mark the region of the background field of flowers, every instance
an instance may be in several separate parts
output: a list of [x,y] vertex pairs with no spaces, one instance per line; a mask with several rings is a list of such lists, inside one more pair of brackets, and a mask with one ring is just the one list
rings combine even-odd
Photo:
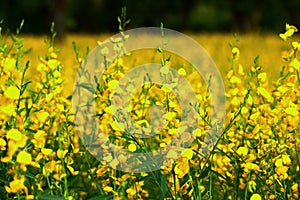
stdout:
[[[300,62],[297,58],[300,45],[293,37],[298,30],[295,26],[286,24],[286,31],[277,36],[270,36],[260,41],[245,55],[241,49],[247,49],[247,45],[241,42],[250,38],[227,37],[217,40],[218,35],[211,36],[203,45],[212,55],[220,67],[226,88],[227,106],[226,123],[220,131],[221,137],[218,143],[207,157],[203,158],[200,154],[204,136],[210,129],[210,95],[205,84],[199,82],[199,75],[188,66],[177,66],[179,73],[187,78],[195,89],[199,103],[196,108],[201,119],[192,144],[172,165],[164,167],[157,171],[146,173],[126,173],[115,170],[98,161],[86,150],[76,132],[71,102],[74,79],[78,68],[90,49],[84,49],[88,38],[80,39],[81,44],[67,40],[69,48],[60,50],[57,46],[63,44],[55,44],[55,33],[53,25],[51,31],[52,36],[45,41],[44,49],[36,48],[31,52],[27,49],[35,46],[37,38],[23,37],[19,34],[21,27],[12,35],[1,34],[0,47],[0,153],[1,160],[0,169],[0,199],[178,199],[298,199],[300,188],[300,134],[299,118],[300,82]],[[161,86],[152,84],[134,90],[133,95],[137,101],[131,100],[131,114],[138,124],[148,125],[147,108],[154,104],[168,106],[167,113],[162,117],[166,127],[155,140],[156,148],[166,146],[177,132],[180,115],[178,103],[173,93]],[[143,141],[125,137],[124,132],[115,125],[110,106],[110,95],[117,80],[132,67],[129,59],[124,57],[115,61],[101,77],[101,87],[95,92],[95,98],[99,103],[97,110],[102,128],[115,143],[132,152],[138,152],[142,147]],[[126,158],[120,157],[114,161],[111,155],[105,154],[105,162],[116,165],[122,165]],[[265,49],[269,41],[274,41],[276,48]],[[169,151],[169,159],[177,157]],[[91,43],[96,43],[97,37],[91,39]],[[228,62],[223,62],[225,57],[229,57]],[[255,55],[264,51],[260,57]]]

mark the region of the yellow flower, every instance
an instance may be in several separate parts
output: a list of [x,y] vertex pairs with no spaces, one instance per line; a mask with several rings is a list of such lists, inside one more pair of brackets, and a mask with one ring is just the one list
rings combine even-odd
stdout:
[[197,137],[201,137],[202,133],[203,132],[199,129],[197,129],[193,131],[193,135],[195,135]]
[[4,95],[8,98],[12,99],[16,100],[14,99],[19,99],[19,89],[17,87],[13,86],[10,86],[5,90]]
[[51,58],[56,59],[58,57],[56,53],[52,52],[51,51],[50,56]]
[[174,170],[175,174],[179,177],[177,178],[183,178],[183,176],[189,172],[189,164],[187,159],[185,158],[180,159],[178,160],[178,164],[175,166]]
[[46,156],[50,155],[53,151],[52,149],[44,148],[43,149],[42,147],[41,152]]
[[45,164],[45,167],[43,167],[43,175],[45,176],[49,176],[51,172],[52,173],[54,171],[56,164],[57,164],[55,160],[52,160],[48,162]]
[[30,154],[25,151],[22,151],[18,153],[16,161],[21,164],[29,165],[32,161],[32,159],[31,154]]
[[299,70],[300,68],[300,63],[298,59],[296,58],[295,58],[290,62],[289,66],[293,67],[295,70]]
[[259,171],[259,166],[253,163],[246,163],[244,166],[245,173],[246,172],[250,172],[248,171],[254,170],[255,172]]
[[256,189],[256,185],[257,185],[255,181],[252,180],[248,182],[248,188],[251,193],[253,193]]
[[39,148],[43,148],[45,146],[46,138],[46,132],[43,130],[39,130],[34,134],[34,138],[30,140],[32,141],[31,142],[35,145],[35,147]]
[[246,103],[250,106],[252,106],[253,102],[253,99],[251,95],[249,95],[246,101]]
[[294,26],[293,26],[286,24],[286,32],[283,34],[278,35],[285,41],[289,38],[293,36],[294,33],[298,31],[296,27]]
[[294,183],[292,187],[291,188],[293,192],[297,192],[298,190],[298,183]]
[[291,160],[289,155],[282,155],[282,160],[283,164],[288,165],[292,164],[291,163]]
[[56,69],[53,73],[54,77],[57,78],[61,77],[61,73],[57,70]]
[[236,97],[233,97],[230,103],[232,104],[230,105],[237,106],[240,104],[240,99],[239,98],[235,96]]
[[61,159],[64,158],[68,151],[69,150],[65,150],[59,149],[57,151],[57,157]]
[[116,86],[118,83],[118,81],[116,80],[112,80],[108,82],[108,85],[109,89],[113,90]]
[[240,84],[241,83],[241,79],[236,76],[233,75],[230,79],[229,82],[233,84]]
[[241,112],[244,116],[245,115],[248,114],[249,110],[247,107],[242,107]]
[[243,68],[243,67],[240,63],[238,66],[238,74],[242,76],[245,75]]
[[123,124],[122,123],[118,123],[115,121],[114,120],[111,124],[112,129],[116,131],[124,131],[124,129],[125,129]]
[[10,116],[14,114],[15,110],[15,105],[13,104],[9,104],[5,105],[1,105],[0,110],[0,112],[6,114]]
[[68,165],[67,166],[67,167],[70,171],[72,175],[76,175],[79,174],[79,171],[75,171],[74,168]]
[[2,150],[2,151],[6,150],[6,144],[7,144],[5,140],[2,138],[0,138],[0,150]]
[[61,63],[57,60],[55,59],[51,59],[47,61],[49,62],[47,63],[51,70],[53,70],[57,68],[60,64]]
[[292,42],[292,45],[295,50],[299,50],[300,48],[300,43],[296,42]]
[[284,86],[280,86],[277,88],[277,92],[278,91],[282,94],[286,93],[286,92],[290,89]]
[[232,48],[232,55],[236,58],[238,59],[239,57],[240,52],[238,48],[237,47],[233,47],[235,48]]
[[258,80],[262,82],[265,82],[267,78],[267,73],[265,72],[263,72],[258,75]]
[[240,156],[244,156],[248,154],[248,149],[245,147],[241,147],[243,146],[239,147],[237,151],[235,152]]
[[170,121],[174,118],[175,118],[177,114],[174,112],[167,112],[164,116],[165,119],[169,121]]
[[286,27],[285,25],[286,30],[290,30],[291,29],[295,31],[296,32],[299,30],[293,25],[286,24]]
[[25,185],[24,186],[25,178],[23,175],[19,177],[14,177],[14,180],[9,183],[9,188],[8,186],[4,186],[7,192],[10,193],[15,193],[20,192],[24,190],[26,191],[27,189]]
[[194,153],[192,149],[189,148],[185,150],[182,154],[182,156],[188,158],[186,159],[191,160],[193,156],[193,152]]
[[45,122],[48,118],[49,117],[49,113],[45,111],[42,112],[37,115],[37,117],[40,123],[45,123]]
[[276,173],[279,175],[283,175],[283,179],[286,179],[288,175],[287,176],[288,168],[287,166],[279,166],[275,168]]
[[16,60],[13,58],[6,58],[1,62],[3,62],[4,68],[5,69],[9,71],[13,70],[15,68],[16,64]]
[[106,193],[111,192],[113,192],[113,188],[109,186],[107,186],[103,188]]
[[6,136],[8,140],[9,139],[16,141],[20,141],[22,137],[22,133],[18,130],[16,129],[12,129],[8,131]]
[[174,128],[172,128],[168,130],[168,132],[170,135],[174,135],[178,133],[178,129]]
[[128,150],[132,152],[135,152],[137,148],[135,144],[132,143],[128,145]]
[[258,94],[263,96],[268,102],[272,102],[272,96],[271,95],[266,89],[262,87],[258,87],[257,90],[257,92]]
[[289,107],[285,109],[285,113],[293,116],[298,116],[298,108],[296,107]]
[[260,195],[256,193],[254,194],[250,197],[250,200],[261,200],[262,199]]
[[180,68],[178,71],[179,74],[183,76],[187,75],[186,74],[186,72],[184,68]]

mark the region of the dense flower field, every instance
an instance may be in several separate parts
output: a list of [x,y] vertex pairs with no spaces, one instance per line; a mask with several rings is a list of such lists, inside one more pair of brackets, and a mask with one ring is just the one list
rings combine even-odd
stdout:
[[[47,42],[47,54],[39,57],[38,64],[33,66],[30,60],[25,60],[24,55],[28,53],[24,46],[24,41],[19,35],[20,27],[12,37],[0,35],[0,156],[1,160],[0,171],[0,199],[152,199],[249,199],[253,200],[268,199],[299,199],[300,185],[300,128],[299,124],[300,98],[300,62],[297,58],[300,44],[292,39],[297,27],[286,24],[286,32],[279,35],[282,40],[290,45],[290,50],[282,54],[286,64],[278,74],[278,80],[271,82],[268,74],[260,65],[259,57],[255,58],[251,68],[246,70],[239,61],[241,54],[236,41],[230,43],[231,53],[231,68],[224,79],[226,86],[227,107],[226,122],[219,132],[221,136],[209,155],[205,157],[201,156],[202,140],[210,129],[210,96],[206,85],[199,83],[199,74],[187,67],[182,66],[178,68],[178,72],[189,80],[197,92],[199,104],[195,107],[201,119],[195,133],[194,143],[170,166],[165,166],[156,171],[144,173],[127,173],[113,169],[95,159],[85,147],[75,129],[71,95],[65,93],[65,78],[60,71],[65,67],[61,61],[60,54],[54,43],[55,32],[52,27],[52,37]],[[131,152],[150,151],[149,143],[152,149],[157,149],[169,144],[178,131],[181,113],[175,95],[165,87],[155,84],[147,84],[133,92],[129,110],[136,123],[147,128],[149,124],[147,113],[151,105],[160,105],[167,107],[167,111],[162,117],[164,124],[162,131],[149,141],[129,137],[115,124],[110,105],[112,91],[117,81],[129,68],[124,60],[120,58],[109,66],[99,81],[101,83],[94,96],[97,103],[97,113],[103,130],[112,141]],[[104,153],[104,160],[111,165],[123,165],[127,159],[121,156],[112,160],[112,155]],[[79,55],[74,44],[77,66],[81,65],[85,57]],[[178,157],[169,151],[168,158],[172,159]],[[35,68],[36,74],[29,76],[31,68]],[[162,67],[161,72],[166,73],[166,69]],[[283,58],[272,58],[279,61]]]

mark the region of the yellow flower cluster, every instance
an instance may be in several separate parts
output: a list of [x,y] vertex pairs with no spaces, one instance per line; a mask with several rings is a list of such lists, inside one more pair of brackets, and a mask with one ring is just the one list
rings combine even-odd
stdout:
[[[85,138],[79,138],[78,133],[85,131],[85,127],[74,127],[74,114],[71,108],[71,97],[65,96],[65,78],[61,70],[64,66],[59,57],[59,50],[55,49],[52,42],[48,43],[46,57],[40,57],[36,66],[31,66],[30,62],[23,63],[22,39],[15,37],[12,48],[0,51],[0,154],[1,164],[0,185],[5,189],[0,191],[0,198],[35,199],[86,199],[90,198],[99,199],[249,199],[253,200],[268,199],[299,199],[300,181],[300,141],[299,136],[300,62],[297,57],[300,44],[293,40],[293,34],[297,32],[297,27],[287,24],[285,33],[280,34],[280,38],[290,43],[290,49],[283,57],[287,64],[278,75],[277,81],[270,82],[269,72],[265,72],[259,62],[259,57],[255,58],[253,65],[244,67],[240,60],[243,52],[236,43],[231,43],[231,68],[225,76],[227,107],[226,121],[223,127],[217,127],[221,137],[207,156],[202,156],[202,149],[207,147],[203,141],[208,132],[213,129],[211,121],[211,97],[207,86],[200,81],[200,75],[186,66],[178,66],[178,73],[188,79],[196,93],[198,104],[194,106],[199,118],[198,126],[193,132],[193,143],[179,155],[174,149],[166,153],[166,164],[159,170],[147,173],[127,173],[116,170],[107,166],[126,166],[131,158],[122,154],[115,155],[103,147],[101,152],[89,152],[82,143],[90,139],[90,145],[99,146],[97,138],[106,137],[118,147],[132,153],[146,153],[166,147],[182,131],[181,137],[187,139],[191,137],[187,130],[188,126],[182,126],[180,122],[183,113],[171,86],[148,83],[138,88],[129,83],[124,89],[131,93],[128,109],[131,121],[124,122],[123,116],[114,116],[111,104],[113,91],[117,89],[118,82],[129,69],[122,58],[118,58],[110,65],[99,79],[99,86],[94,94],[96,113],[100,128],[105,135],[86,134]],[[152,137],[144,138],[135,137],[125,133],[131,126],[140,127],[139,131]],[[170,60],[164,60],[160,72],[164,77],[170,75]],[[29,68],[34,68],[38,71],[32,79],[26,73]],[[105,162],[101,163],[91,155],[101,153]],[[161,129],[154,134],[150,124],[154,124]],[[107,49],[103,49],[100,55],[105,56],[109,53]],[[161,117],[151,118],[150,111]],[[77,57],[78,65],[82,64],[82,57]],[[123,102],[122,98],[115,97],[117,102]],[[117,123],[116,117],[121,121],[125,123]],[[175,81],[174,85],[180,84]]]

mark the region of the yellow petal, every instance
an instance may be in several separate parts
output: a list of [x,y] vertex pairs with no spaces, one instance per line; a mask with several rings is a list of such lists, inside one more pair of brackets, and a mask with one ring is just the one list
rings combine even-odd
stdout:
[[49,155],[54,151],[52,149],[44,148],[42,148],[41,152],[45,155],[47,156]]
[[244,75],[245,75],[243,68],[244,67],[240,64],[239,63],[238,70],[238,74],[243,76]]
[[277,159],[275,162],[275,166],[278,167],[283,166],[283,164],[282,159]]
[[248,153],[248,149],[244,147],[239,147],[237,151],[236,152],[238,155],[243,156],[247,155]]
[[290,29],[285,32],[286,37],[290,37],[294,34],[295,30],[294,29]]
[[259,94],[263,96],[268,102],[272,101],[272,97],[270,93],[264,88],[263,87],[259,87],[257,88],[258,94]]
[[286,30],[293,29],[296,33],[298,31],[296,27],[293,25],[286,24],[286,28],[285,26]]
[[14,69],[14,68],[16,65],[16,60],[13,58],[6,58],[4,61],[4,69],[9,70],[9,71],[13,69]]
[[258,75],[258,80],[262,82],[265,82],[267,78],[267,73],[265,72],[263,72]]
[[5,91],[4,94],[7,98],[14,99],[19,99],[19,89],[17,87],[13,86],[9,86]]
[[65,157],[65,156],[68,151],[69,150],[64,150],[60,149],[58,150],[57,151],[57,157],[61,159]]
[[116,131],[124,131],[124,129],[125,129],[123,124],[122,123],[118,123],[115,121],[114,120],[111,124],[112,129]]
[[27,165],[31,163],[32,161],[32,159],[31,154],[30,154],[25,151],[21,151],[17,156],[17,157],[16,161],[21,164],[25,164]]
[[116,86],[118,83],[118,81],[116,80],[110,80],[112,81],[108,82],[108,85],[109,89],[113,90]]
[[279,33],[280,38],[285,41],[286,41],[287,38],[285,34],[281,33],[280,35]]
[[193,154],[194,153],[192,149],[188,148],[190,149],[186,149],[183,153],[182,156],[185,157],[190,160],[191,158],[192,160]]
[[135,144],[132,143],[128,145],[128,150],[132,152],[135,152],[137,148]]
[[186,72],[184,68],[180,68],[178,71],[179,74],[183,76],[187,75],[186,74]]
[[70,171],[72,175],[76,175],[80,172],[79,171],[75,171],[74,168],[68,165],[67,167]]
[[260,195],[256,193],[257,194],[253,194],[250,199],[251,200],[261,200],[262,199]]
[[297,116],[298,115],[298,111],[297,107],[289,107],[285,109],[285,113],[293,116]]
[[43,123],[48,119],[49,115],[49,113],[45,111],[41,112],[40,115],[39,113],[37,117],[40,122]]
[[230,83],[235,84],[235,83],[240,84],[241,83],[241,79],[233,75],[230,79]]
[[299,70],[300,68],[300,63],[298,59],[296,58],[294,59],[290,62],[289,66],[292,66],[294,69]]
[[7,104],[9,105],[1,105],[0,110],[1,112],[10,116],[14,114],[15,110],[15,105],[11,104]]
[[8,138],[6,139],[11,139],[15,141],[20,141],[22,137],[22,133],[18,130],[16,129],[12,129],[8,131],[6,137]]

